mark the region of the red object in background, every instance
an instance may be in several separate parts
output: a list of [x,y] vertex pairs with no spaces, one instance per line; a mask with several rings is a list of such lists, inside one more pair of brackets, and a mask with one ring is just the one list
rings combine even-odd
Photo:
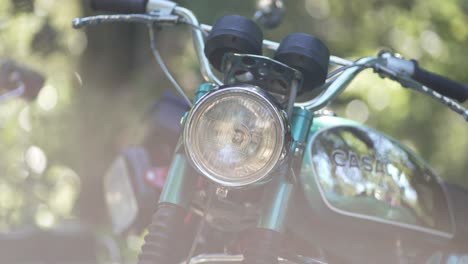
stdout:
[[168,173],[169,168],[167,167],[151,167],[146,173],[145,177],[146,181],[159,190],[162,190]]

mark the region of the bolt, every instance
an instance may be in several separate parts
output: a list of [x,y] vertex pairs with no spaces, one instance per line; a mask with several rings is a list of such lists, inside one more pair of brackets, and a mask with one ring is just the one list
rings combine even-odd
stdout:
[[225,198],[227,197],[228,191],[226,188],[222,187],[217,187],[216,192],[216,194],[218,197]]

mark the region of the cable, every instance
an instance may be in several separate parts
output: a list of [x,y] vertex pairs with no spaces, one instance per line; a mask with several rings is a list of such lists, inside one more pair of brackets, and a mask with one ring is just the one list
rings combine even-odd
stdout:
[[176,89],[182,96],[190,106],[192,106],[192,102],[185,92],[172,75],[167,67],[156,46],[156,43],[153,24],[148,23],[150,24],[147,24],[149,31],[150,41],[150,45],[152,52],[153,55],[155,59],[161,68],[163,72],[172,84]]
[[203,229],[206,222],[206,218],[209,210],[211,206],[212,199],[214,195],[214,190],[213,190],[210,185],[208,192],[209,190],[209,193],[206,204],[204,213],[202,218],[195,235],[191,248],[187,257],[186,264],[190,264],[192,258],[195,252],[197,244],[197,239],[200,235]]
[[352,63],[354,64],[343,66],[331,72],[327,75],[327,79],[329,79],[342,72],[347,69],[358,65],[356,64]]
[[366,64],[362,64],[358,63],[358,60],[354,60],[356,61],[350,61],[351,63],[347,65],[345,65],[329,73],[328,72],[327,79],[329,79],[335,76],[339,73],[343,72],[343,71],[355,66],[369,67],[367,66],[370,66]]
[[181,20],[180,22],[190,26],[198,30],[206,37],[209,35],[209,31],[206,31],[202,26],[198,26],[190,22],[185,19]]

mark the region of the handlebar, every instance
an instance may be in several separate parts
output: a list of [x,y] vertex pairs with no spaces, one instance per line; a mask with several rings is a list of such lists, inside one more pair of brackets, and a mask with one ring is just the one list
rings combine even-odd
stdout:
[[382,61],[382,59],[377,57],[367,57],[359,60],[352,64],[347,66],[349,68],[343,71],[336,79],[332,81],[328,81],[325,85],[329,85],[328,86],[321,95],[311,100],[306,102],[296,103],[295,106],[303,107],[311,111],[318,111],[324,107],[341,93],[355,77],[362,71],[368,68],[370,68]]
[[216,77],[212,71],[210,64],[208,60],[204,54],[204,47],[205,45],[203,33],[200,29],[200,24],[198,20],[194,14],[189,10],[185,8],[181,7],[174,7],[174,14],[181,16],[184,20],[192,26],[192,31],[193,41],[196,53],[201,66],[201,72],[205,80],[219,85],[223,83]]
[[95,10],[110,12],[121,13],[145,13],[148,0],[91,0],[91,8]]
[[[381,73],[383,77],[388,77],[399,82],[404,86],[426,94],[443,103],[462,116],[468,122],[468,111],[450,98],[460,101],[465,101],[468,97],[468,87],[464,85],[449,80],[444,77],[423,70],[414,62],[402,59],[389,53],[385,53],[377,57],[367,57],[355,62],[335,56],[330,56],[330,65],[343,66],[341,75],[325,84],[329,87],[317,97],[307,102],[296,103],[295,105],[316,111],[322,108],[343,91],[356,75],[364,69],[371,68]],[[173,1],[159,0],[92,0],[101,3],[108,2],[126,2],[129,11],[132,4],[146,2],[146,14],[120,15],[106,15],[75,19],[72,25],[76,28],[103,23],[116,22],[138,22],[147,24],[151,27],[155,24],[159,25],[170,24],[184,24],[191,25],[194,45],[200,65],[202,75],[206,81],[220,85],[222,84],[214,74],[211,69],[210,63],[204,55],[204,33],[211,31],[211,26],[199,24],[197,17],[189,10],[178,6]],[[263,47],[275,51],[279,45],[276,41],[263,40]],[[421,84],[434,88],[433,90]]]

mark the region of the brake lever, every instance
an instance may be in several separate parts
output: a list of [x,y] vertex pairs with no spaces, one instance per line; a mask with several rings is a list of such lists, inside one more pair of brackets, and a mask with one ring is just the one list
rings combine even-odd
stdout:
[[135,23],[149,24],[168,25],[174,25],[178,24],[182,22],[181,17],[176,15],[170,15],[166,14],[162,15],[158,13],[151,13],[147,14],[125,14],[103,15],[93,16],[89,17],[77,18],[73,19],[72,25],[75,29],[107,23],[114,23],[118,22]]

